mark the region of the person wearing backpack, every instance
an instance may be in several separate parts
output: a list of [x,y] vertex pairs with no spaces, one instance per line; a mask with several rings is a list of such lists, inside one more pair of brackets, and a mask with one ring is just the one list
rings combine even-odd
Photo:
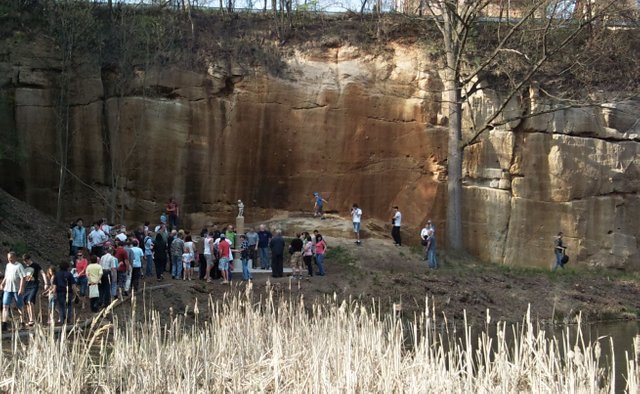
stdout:
[[566,248],[563,244],[563,239],[562,241],[563,233],[559,232],[556,237],[554,243],[555,264],[552,270],[554,271],[559,268],[564,268],[564,266],[568,260],[568,258],[566,255]]

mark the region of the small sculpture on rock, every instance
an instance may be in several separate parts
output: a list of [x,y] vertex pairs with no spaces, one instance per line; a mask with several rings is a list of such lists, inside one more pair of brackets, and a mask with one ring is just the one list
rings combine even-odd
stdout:
[[243,217],[244,215],[244,205],[242,201],[240,200],[239,199],[237,203],[239,212],[238,213],[238,217]]

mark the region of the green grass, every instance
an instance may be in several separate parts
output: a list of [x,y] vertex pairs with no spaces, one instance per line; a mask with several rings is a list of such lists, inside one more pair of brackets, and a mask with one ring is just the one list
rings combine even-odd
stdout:
[[341,246],[337,246],[328,249],[326,253],[325,259],[330,261],[334,264],[346,267],[350,267],[357,268],[357,261],[351,254],[347,249]]

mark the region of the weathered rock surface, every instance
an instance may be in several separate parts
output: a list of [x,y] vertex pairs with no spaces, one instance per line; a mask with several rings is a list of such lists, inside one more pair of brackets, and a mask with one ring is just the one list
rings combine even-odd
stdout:
[[[104,217],[106,204],[114,201],[128,223],[157,218],[167,198],[175,196],[186,214],[186,224],[195,228],[209,222],[228,220],[233,216],[233,202],[240,197],[247,205],[248,223],[268,217],[273,210],[311,210],[313,192],[320,190],[329,201],[325,208],[346,216],[351,203],[358,202],[368,216],[388,221],[391,206],[400,205],[407,228],[418,228],[429,217],[438,223],[443,242],[446,199],[446,114],[441,104],[442,88],[439,68],[420,47],[391,43],[384,53],[375,55],[357,47],[342,46],[311,51],[294,50],[287,59],[287,77],[277,78],[259,69],[214,62],[200,73],[173,67],[136,71],[136,79],[119,96],[108,74],[96,67],[80,66],[71,87],[68,168],[65,186],[64,217]],[[483,259],[506,264],[546,266],[551,264],[553,235],[564,230],[573,263],[640,269],[639,138],[638,103],[628,102],[603,108],[568,109],[515,122],[486,133],[465,151],[465,235],[469,251]],[[0,160],[0,186],[47,213],[55,213],[60,161],[60,136],[56,133],[55,80],[59,59],[42,38],[30,45],[6,45],[10,49],[0,59],[0,142],[14,152]],[[475,110],[480,116],[498,100],[496,94],[484,91]],[[516,102],[509,106],[507,117],[522,111]]]
[[506,264],[549,267],[553,262],[553,235],[562,230],[572,263],[640,270],[640,257],[638,250],[640,243],[640,209],[638,202],[640,187],[638,124],[627,119],[640,105],[626,102],[621,115],[609,116],[607,108],[594,110],[568,109],[506,125],[503,130],[493,130],[484,134],[478,143],[469,147],[466,152],[465,171],[468,185],[465,190],[466,228],[471,252],[486,260],[501,261]]

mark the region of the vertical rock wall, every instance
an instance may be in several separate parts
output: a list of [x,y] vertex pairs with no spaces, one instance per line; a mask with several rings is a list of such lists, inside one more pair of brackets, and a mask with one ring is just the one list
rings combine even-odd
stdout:
[[[640,268],[640,219],[639,190],[640,126],[637,120],[639,102],[625,102],[602,108],[566,109],[511,124],[503,129],[486,133],[479,143],[467,149],[465,167],[468,185],[465,189],[465,206],[468,219],[466,237],[473,253],[484,259],[514,265],[549,267],[553,262],[553,240],[556,233],[562,230],[572,263],[622,268],[636,270]],[[485,105],[490,105],[495,98],[485,97]]]
[[[418,229],[428,217],[438,221],[443,236],[446,199],[446,129],[442,121],[440,69],[419,46],[390,44],[384,53],[373,54],[361,49],[345,46],[312,51],[295,51],[287,59],[286,77],[275,78],[257,67],[213,61],[211,68],[197,72],[174,68],[137,70],[136,78],[121,96],[114,96],[108,73],[96,66],[79,66],[71,91],[69,171],[65,186],[64,217],[104,217],[106,204],[114,201],[129,223],[156,219],[169,196],[177,197],[194,228],[215,218],[229,219],[236,199],[244,200],[252,222],[277,210],[311,210],[313,192],[320,191],[330,200],[326,208],[346,216],[353,201],[361,204],[366,218],[389,219],[391,205],[400,205],[406,226]],[[638,244],[640,237],[638,103],[619,105],[624,111],[608,109],[572,109],[517,122],[489,132],[465,151],[464,226],[466,247],[480,259],[513,265],[544,266],[551,264],[553,235],[564,231],[573,263],[640,269]],[[28,45],[6,43],[0,55],[0,142],[11,151],[0,160],[0,186],[47,213],[55,213],[58,180],[59,142],[57,138],[54,83],[59,62],[47,39],[40,37]],[[480,115],[498,101],[487,92],[472,111]],[[511,114],[522,110],[516,103],[509,108]],[[113,184],[122,186],[113,195]]]

